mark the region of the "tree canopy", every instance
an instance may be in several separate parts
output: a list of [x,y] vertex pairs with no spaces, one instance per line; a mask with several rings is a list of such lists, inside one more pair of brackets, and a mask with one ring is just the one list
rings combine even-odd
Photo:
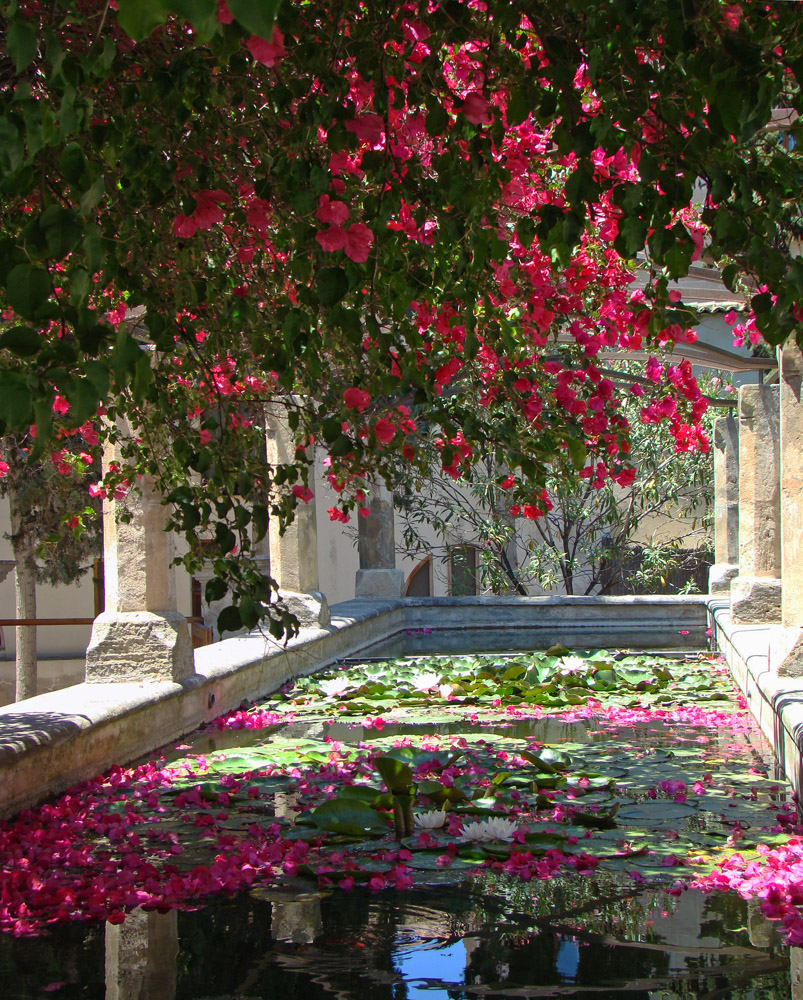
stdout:
[[[34,424],[39,455],[66,436],[116,435],[126,418],[128,465],[113,469],[94,490],[122,495],[140,472],[154,473],[189,544],[188,568],[211,556],[217,573],[208,597],[234,596],[221,627],[253,624],[269,610],[275,588],[244,559],[273,516],[285,522],[310,495],[307,480],[314,446],[322,444],[339,500],[329,515],[342,520],[363,503],[371,475],[399,475],[400,463],[427,463],[419,444],[422,423],[441,428],[441,467],[451,475],[489,453],[513,476],[511,503],[533,519],[545,510],[547,471],[574,470],[598,480],[632,481],[628,431],[615,386],[598,369],[603,348],[664,350],[693,337],[694,316],[668,287],[699,255],[721,267],[726,284],[750,279],[755,328],[772,345],[797,333],[803,266],[789,250],[788,235],[799,216],[802,44],[797,5],[685,0],[561,0],[542,5],[514,0],[373,1],[337,0],[30,0],[3,5],[0,68],[0,432],[20,434]],[[680,451],[708,446],[699,422],[706,404],[686,361],[661,368],[662,399],[642,419],[668,421]],[[294,461],[271,467],[264,461],[264,407],[284,409],[300,443]],[[628,290],[632,258],[643,250],[651,277],[643,293]],[[783,108],[785,142],[766,125]]]

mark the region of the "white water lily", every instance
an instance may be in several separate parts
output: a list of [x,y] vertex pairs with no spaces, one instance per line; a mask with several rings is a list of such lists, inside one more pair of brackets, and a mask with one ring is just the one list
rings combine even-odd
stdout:
[[320,681],[320,687],[326,697],[337,697],[342,695],[350,689],[351,685],[350,681],[344,677],[329,679]]
[[416,828],[423,829],[434,829],[444,827],[447,816],[446,812],[442,810],[431,810],[423,813],[416,813],[414,816],[414,823]]
[[445,683],[440,685],[438,689],[440,697],[447,700],[453,692],[453,688],[451,684]]
[[588,663],[584,658],[574,655],[561,656],[560,665],[562,672],[570,674],[577,674],[586,672],[588,668]]
[[440,679],[439,675],[432,672],[425,672],[415,676],[410,680],[414,691],[424,692],[432,690],[438,686]]
[[515,821],[502,818],[495,817],[484,820],[476,820],[464,825],[458,840],[465,842],[472,842],[479,843],[497,840],[498,841],[511,842],[519,825]]

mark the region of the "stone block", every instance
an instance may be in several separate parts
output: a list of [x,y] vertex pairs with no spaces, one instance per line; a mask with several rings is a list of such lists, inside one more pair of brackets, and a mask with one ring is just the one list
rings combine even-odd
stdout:
[[371,569],[358,569],[356,576],[356,598],[400,598],[404,596],[404,574],[402,570],[386,568],[375,568]]
[[739,391],[739,517],[738,532],[740,573],[746,577],[781,578],[781,537],[779,411],[779,395],[777,386],[765,385],[743,385]]
[[321,592],[302,593],[280,590],[279,595],[287,610],[296,617],[301,628],[316,628],[328,626],[331,619],[329,607],[326,598]]
[[781,623],[781,582],[779,578],[738,576],[731,582],[731,620],[738,624],[771,623]]
[[718,563],[711,566],[709,571],[708,586],[708,592],[713,595],[718,594],[730,594],[731,582],[738,576],[739,568],[737,564],[727,563]]
[[771,671],[781,677],[803,677],[803,627],[781,627],[772,630],[770,637],[769,660],[769,666]]
[[194,674],[193,652],[187,622],[183,615],[173,611],[159,613],[148,611],[104,612],[95,619],[86,656],[86,683],[175,681],[180,682]]
[[737,563],[739,556],[739,425],[734,416],[715,419],[713,427],[715,546],[715,558],[717,563],[728,564]]

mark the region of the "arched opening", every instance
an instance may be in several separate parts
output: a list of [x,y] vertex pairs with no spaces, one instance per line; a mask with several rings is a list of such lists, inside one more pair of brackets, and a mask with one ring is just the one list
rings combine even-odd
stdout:
[[427,597],[432,596],[432,559],[428,556],[417,565],[408,578],[404,596],[413,597]]

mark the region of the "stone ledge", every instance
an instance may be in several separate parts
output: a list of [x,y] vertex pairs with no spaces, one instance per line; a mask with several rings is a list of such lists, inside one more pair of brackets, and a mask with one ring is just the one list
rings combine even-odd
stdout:
[[798,794],[803,790],[803,679],[796,677],[783,677],[771,669],[770,656],[773,643],[782,626],[771,624],[738,624],[731,621],[729,601],[719,598],[711,598],[708,602],[709,614],[716,641],[751,711],[774,750],[780,764]]

